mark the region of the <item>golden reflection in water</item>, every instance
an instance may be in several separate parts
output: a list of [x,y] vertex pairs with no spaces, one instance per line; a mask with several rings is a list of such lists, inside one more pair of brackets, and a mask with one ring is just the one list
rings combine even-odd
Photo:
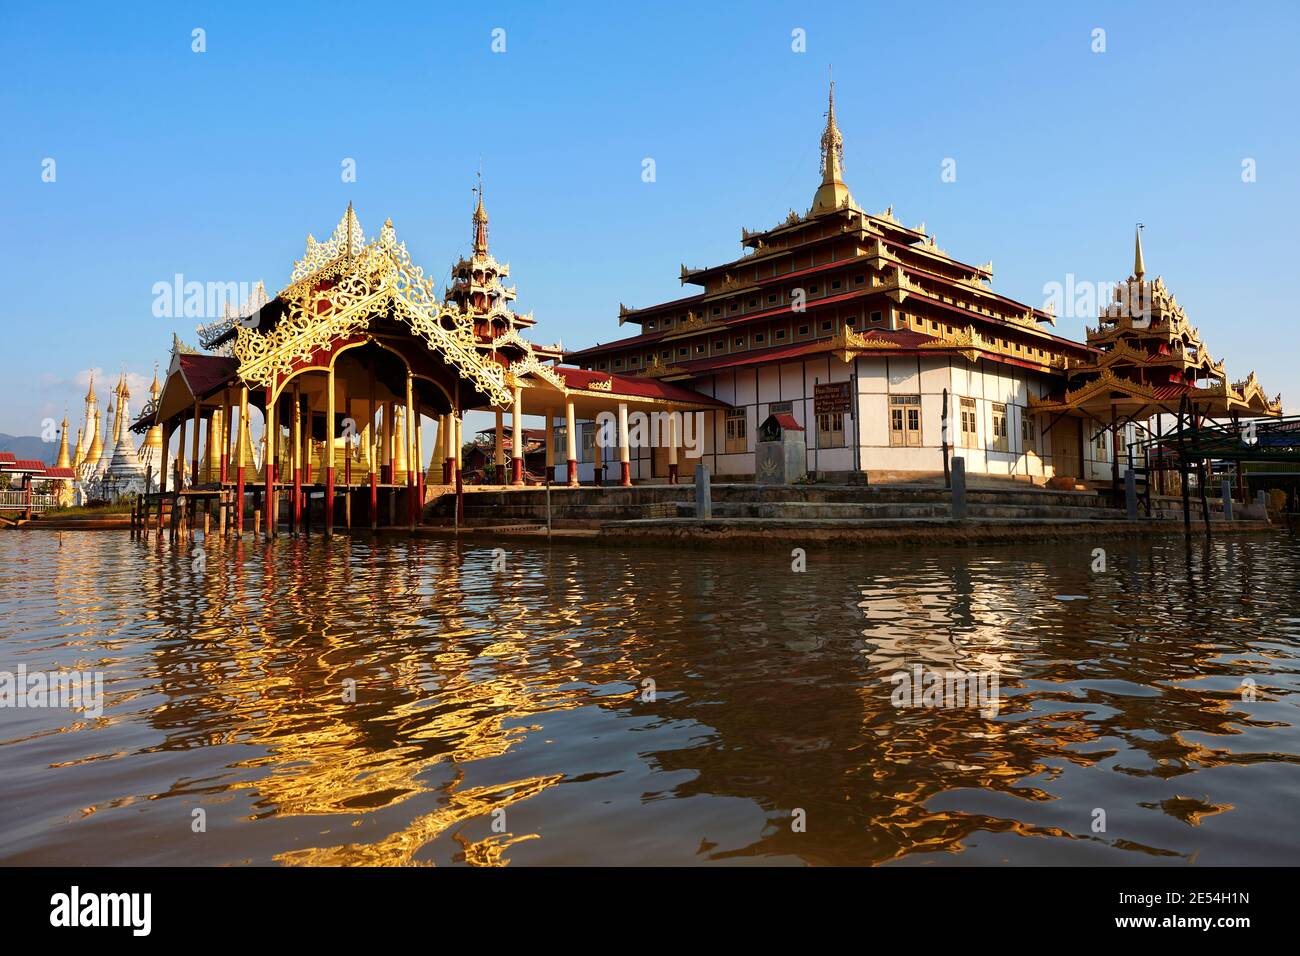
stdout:
[[[944,555],[816,556],[832,569],[794,576],[781,556],[511,547],[507,572],[492,572],[490,547],[400,538],[207,542],[202,572],[189,548],[81,533],[63,547],[34,553],[48,575],[20,575],[0,561],[0,609],[19,625],[0,642],[1,667],[20,655],[109,672],[107,714],[0,732],[0,756],[22,760],[21,790],[53,792],[62,826],[92,827],[130,807],[248,807],[219,826],[246,842],[245,827],[276,835],[265,856],[288,865],[425,865],[437,855],[473,865],[505,865],[522,849],[543,848],[543,860],[623,861],[619,841],[664,831],[645,851],[676,862],[757,859],[834,864],[880,863],[967,853],[994,836],[1041,862],[1071,845],[1143,859],[1192,859],[1252,797],[1220,768],[1260,773],[1298,763],[1292,723],[1282,718],[1295,690],[1297,621],[1278,610],[1276,595],[1300,577],[1293,547],[1276,555],[1265,590],[1248,548],[1179,557],[1178,549],[1137,546],[1102,580],[1044,548],[1013,560],[968,551]],[[1000,711],[894,709],[888,675],[910,667],[999,675]],[[136,760],[188,753],[197,761],[161,788],[127,771]],[[69,786],[70,773],[106,763],[120,769],[111,782]],[[1115,806],[1122,830],[1092,833],[1088,809]],[[590,786],[593,819],[577,823],[559,811]],[[1259,679],[1259,704],[1244,703],[1236,689],[1244,674]],[[793,832],[788,817],[797,806],[814,822],[808,833]],[[41,846],[8,852],[0,842],[0,859],[41,859]],[[691,814],[703,801],[729,801],[730,813]],[[653,701],[639,693],[646,677],[659,688]],[[672,800],[671,822],[652,814]],[[1178,821],[1174,836],[1154,819]]]

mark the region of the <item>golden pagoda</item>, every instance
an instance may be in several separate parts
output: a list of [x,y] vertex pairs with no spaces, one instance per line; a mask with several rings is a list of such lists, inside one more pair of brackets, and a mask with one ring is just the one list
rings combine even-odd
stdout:
[[1116,287],[1112,301],[1100,310],[1098,326],[1086,328],[1086,343],[1096,351],[1087,359],[1067,365],[1065,390],[1029,403],[1034,410],[1053,413],[1072,412],[1105,424],[1126,420],[1140,422],[1160,413],[1175,414],[1185,405],[1193,415],[1215,418],[1276,417],[1282,413],[1281,397],[1268,398],[1252,373],[1243,381],[1230,382],[1222,361],[1216,361],[1161,276],[1147,280],[1139,226],[1136,234],[1133,273]]
[[69,422],[65,412],[61,425],[61,436],[60,447],[57,458],[55,467],[60,468],[72,468],[72,460],[70,455],[68,439],[68,432]]

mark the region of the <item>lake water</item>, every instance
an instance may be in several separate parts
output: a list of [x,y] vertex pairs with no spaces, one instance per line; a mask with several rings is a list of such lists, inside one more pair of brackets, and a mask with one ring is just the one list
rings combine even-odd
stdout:
[[[103,674],[103,714],[65,708],[0,707],[0,864],[743,864],[1299,864],[1300,544],[1286,532],[1183,542],[1182,537],[1008,546],[809,551],[803,572],[785,551],[639,549],[507,541],[500,556],[487,544],[401,537],[206,541],[202,553],[117,532],[0,532],[0,672],[90,671]],[[940,698],[902,695],[903,677],[950,679]],[[978,701],[954,699],[952,675],[970,675]]]

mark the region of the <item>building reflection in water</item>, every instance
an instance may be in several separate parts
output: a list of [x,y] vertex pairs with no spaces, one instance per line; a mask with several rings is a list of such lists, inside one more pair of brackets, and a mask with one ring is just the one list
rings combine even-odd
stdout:
[[[782,552],[746,554],[507,545],[506,571],[494,571],[491,547],[443,540],[370,537],[208,543],[199,569],[191,550],[88,534],[38,554],[49,583],[24,585],[30,614],[57,607],[51,626],[25,622],[23,652],[108,671],[109,709],[100,721],[68,721],[0,742],[0,757],[61,738],[61,759],[31,770],[31,785],[59,789],[75,769],[118,760],[110,791],[100,779],[75,795],[79,827],[138,803],[208,807],[216,830],[246,857],[290,864],[373,864],[755,860],[840,864],[923,861],[989,844],[1025,860],[1047,861],[1075,846],[1099,859],[1190,859],[1250,793],[1222,768],[1245,768],[1265,782],[1295,762],[1296,736],[1277,711],[1295,692],[1295,617],[1277,614],[1278,591],[1264,587],[1253,547],[1227,541],[1184,555],[1182,542],[1115,544],[1108,574],[1091,573],[1089,549],[1039,547],[994,554],[963,550],[810,553],[807,573],[794,573]],[[894,707],[890,675],[918,665],[933,672],[997,673],[1002,700],[996,716],[971,708]],[[1294,592],[1299,572],[1293,544],[1280,544],[1268,571]],[[187,771],[161,786],[148,758],[185,753]],[[1107,832],[1092,832],[1092,807],[1113,807]],[[1240,699],[1243,674],[1259,682],[1256,704]],[[794,809],[806,811],[807,833],[791,829]]]

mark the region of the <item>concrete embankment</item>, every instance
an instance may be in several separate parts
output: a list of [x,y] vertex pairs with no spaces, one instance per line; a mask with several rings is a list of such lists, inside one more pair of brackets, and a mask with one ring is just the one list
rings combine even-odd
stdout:
[[[696,518],[694,486],[645,485],[628,488],[551,488],[548,502],[546,489],[484,489],[465,496],[465,522],[458,532],[470,540],[516,537],[545,537],[548,512],[553,537],[607,544],[656,543],[674,546],[758,546],[923,544],[1070,540],[1183,533],[1181,514],[1169,501],[1157,502],[1152,516],[1129,521],[1108,496],[1093,492],[1047,490],[1018,484],[978,485],[968,490],[965,518],[952,518],[951,493],[933,484],[768,486],[718,482],[711,487],[712,515],[705,519]],[[1220,511],[1211,515],[1213,534],[1265,532],[1274,529],[1266,520],[1224,522]],[[431,534],[451,534],[451,499],[449,495],[432,502],[427,511]],[[1192,532],[1204,533],[1198,515]]]

